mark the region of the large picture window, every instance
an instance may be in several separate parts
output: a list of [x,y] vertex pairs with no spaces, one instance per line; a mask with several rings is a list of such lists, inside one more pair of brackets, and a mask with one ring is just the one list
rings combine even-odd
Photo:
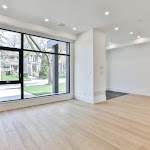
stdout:
[[57,94],[70,93],[70,82],[69,84],[70,78],[70,43],[41,37],[37,36],[30,35],[22,33],[18,33],[10,31],[0,29],[0,101],[4,101],[20,99],[37,97],[41,96],[45,96]]

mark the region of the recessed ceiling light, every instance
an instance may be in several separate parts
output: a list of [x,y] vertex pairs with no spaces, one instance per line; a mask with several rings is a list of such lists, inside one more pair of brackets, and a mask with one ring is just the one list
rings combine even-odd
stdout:
[[46,22],[50,21],[46,18],[45,21]]
[[106,11],[105,14],[107,16],[110,14],[109,11]]
[[66,25],[63,23],[57,24],[61,27],[64,27]]
[[133,32],[130,32],[130,35],[133,35]]
[[7,9],[8,7],[6,5],[2,5],[2,8]]
[[77,28],[73,28],[74,32],[76,29]]
[[138,39],[142,38],[140,37],[142,36],[137,36]]
[[137,23],[141,24],[142,22],[143,24],[143,20],[138,20]]
[[110,46],[112,43],[109,43]]
[[118,29],[119,31],[119,27],[115,27],[116,32]]

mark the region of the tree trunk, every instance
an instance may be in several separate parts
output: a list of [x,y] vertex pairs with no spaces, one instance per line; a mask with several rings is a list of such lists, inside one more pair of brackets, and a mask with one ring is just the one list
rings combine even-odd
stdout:
[[51,68],[51,64],[49,62],[48,67],[48,85],[51,85],[52,83],[52,79]]

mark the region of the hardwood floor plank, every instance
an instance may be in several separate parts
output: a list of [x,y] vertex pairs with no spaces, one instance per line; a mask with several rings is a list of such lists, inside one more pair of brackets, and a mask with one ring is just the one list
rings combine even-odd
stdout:
[[130,94],[117,98],[98,104],[93,105],[81,101],[71,100],[49,104],[19,109],[0,113],[0,150],[67,150],[135,150],[150,150],[150,97],[145,96],[131,95]]
[[13,123],[17,133],[21,140],[25,148],[25,149],[30,150],[38,150],[39,149],[36,143],[32,137],[33,136],[35,136],[30,134],[33,134],[28,132],[28,131],[24,126],[22,122],[16,122],[14,123]]
[[7,132],[7,140],[9,144],[10,150],[25,150],[25,148],[21,140],[16,131],[9,131],[11,132]]
[[[82,110],[80,110],[73,108],[76,110],[72,112],[71,115],[72,118],[76,119],[75,122],[76,123],[84,128],[91,133],[92,133],[102,139],[121,149],[128,149],[129,146],[131,150],[132,149],[139,149],[141,146],[142,145],[137,142],[138,141],[143,144],[147,147],[149,147],[150,146],[147,142],[147,141],[142,139],[137,136],[119,129],[115,128],[110,124],[107,124],[103,122],[99,122],[98,120],[92,119],[94,118],[87,115],[89,114],[85,114],[78,112]],[[128,137],[132,138],[130,139],[126,138]],[[72,109],[71,106],[70,107],[69,105],[70,109]],[[80,121],[81,119],[82,121],[82,122]],[[67,109],[66,107],[65,109]],[[118,144],[119,142],[119,146]],[[127,148],[126,146],[127,144]]]
[[9,149],[6,137],[5,132],[3,128],[3,126],[1,122],[1,119],[0,121],[0,150],[9,150]]

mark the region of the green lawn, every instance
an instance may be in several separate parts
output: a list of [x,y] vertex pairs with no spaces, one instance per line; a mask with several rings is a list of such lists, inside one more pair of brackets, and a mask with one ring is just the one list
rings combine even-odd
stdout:
[[[66,74],[59,74],[59,79],[66,78]],[[36,76],[36,78],[39,78],[39,76]]]
[[[38,85],[36,86],[30,86],[24,87],[24,91],[25,91],[34,95],[38,96],[39,95],[43,95],[52,93],[52,85]],[[59,92],[65,92],[66,90],[66,83],[60,83],[59,86]]]
[[59,74],[59,79],[62,78],[66,78],[66,74]]
[[[3,81],[15,81],[19,80],[19,77],[17,76],[4,76],[2,80]],[[30,81],[30,79],[26,77],[24,77],[24,81]]]

